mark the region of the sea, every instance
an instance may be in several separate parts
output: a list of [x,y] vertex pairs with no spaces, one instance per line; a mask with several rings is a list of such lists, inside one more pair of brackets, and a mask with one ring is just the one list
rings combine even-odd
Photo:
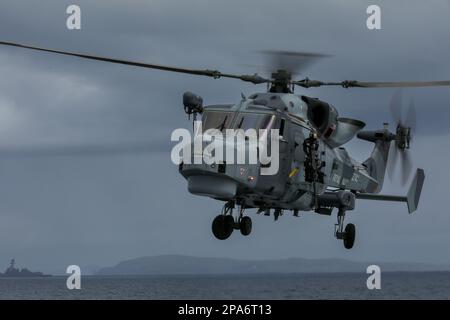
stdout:
[[164,299],[252,299],[378,299],[450,299],[450,272],[383,272],[381,278],[381,288],[369,290],[367,286],[368,274],[360,273],[275,274],[253,275],[194,275],[156,276],[82,276],[80,289],[69,290],[66,284],[67,278],[63,276],[55,276],[47,278],[0,278],[0,299]]

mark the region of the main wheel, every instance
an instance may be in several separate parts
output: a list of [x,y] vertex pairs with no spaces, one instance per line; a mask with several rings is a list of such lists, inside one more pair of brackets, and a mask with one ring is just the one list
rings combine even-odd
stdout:
[[345,230],[344,239],[343,237],[344,246],[346,249],[350,249],[353,247],[355,239],[356,232],[355,227],[355,225],[350,223],[346,225]]
[[224,240],[228,238],[232,233],[233,232],[234,220],[232,216],[219,215],[213,220],[212,227],[212,231],[215,237],[220,240]]
[[242,218],[240,222],[240,230],[242,235],[247,236],[251,233],[252,227],[252,221],[250,217],[245,216],[245,217]]

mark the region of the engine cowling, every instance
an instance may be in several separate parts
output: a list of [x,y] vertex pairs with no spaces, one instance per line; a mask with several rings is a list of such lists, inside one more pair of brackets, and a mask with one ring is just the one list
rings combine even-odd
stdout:
[[334,148],[342,145],[351,140],[365,125],[365,123],[359,120],[348,118],[338,118],[337,127],[333,134],[327,139],[327,143]]
[[365,126],[364,122],[355,119],[345,118],[339,118],[339,114],[335,108],[329,104],[316,98],[302,96],[302,100],[308,105],[308,119],[312,125],[316,128],[320,135],[325,141],[329,145],[334,148],[344,144],[350,140]]
[[302,100],[307,104],[308,108],[307,115],[309,120],[312,124],[318,131],[321,136],[326,139],[331,136],[337,127],[337,123],[338,113],[336,109],[327,103],[316,98],[312,98],[304,96],[302,96]]

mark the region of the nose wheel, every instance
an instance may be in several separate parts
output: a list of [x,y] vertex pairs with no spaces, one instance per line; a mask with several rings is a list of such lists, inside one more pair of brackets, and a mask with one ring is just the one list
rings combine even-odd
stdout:
[[229,202],[225,204],[221,214],[215,217],[212,223],[212,230],[213,234],[216,238],[220,240],[224,240],[230,237],[234,229],[240,230],[241,234],[245,236],[250,235],[252,228],[252,222],[251,218],[247,216],[243,216],[245,207],[239,205],[239,216],[235,219],[233,215],[234,203]]

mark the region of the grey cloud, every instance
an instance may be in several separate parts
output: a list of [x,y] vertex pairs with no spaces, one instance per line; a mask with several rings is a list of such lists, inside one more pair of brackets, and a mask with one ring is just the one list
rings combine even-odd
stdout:
[[[398,260],[449,263],[448,230],[450,223],[444,204],[447,176],[450,90],[443,88],[405,89],[405,98],[413,98],[418,108],[419,131],[414,150],[416,165],[426,168],[427,178],[421,212],[409,217],[402,205],[361,202],[349,219],[358,224],[358,243],[352,252],[345,251],[332,235],[334,219],[307,213],[295,221],[287,216],[277,223],[263,217],[255,217],[253,236],[247,239],[236,236],[225,242],[214,241],[210,231],[211,219],[219,212],[220,204],[210,199],[191,196],[164,148],[173,128],[190,128],[181,107],[181,94],[188,89],[201,94],[207,103],[237,102],[241,92],[249,94],[266,88],[225,79],[215,80],[87,61],[79,59],[0,47],[0,258],[0,265],[6,265],[12,255],[25,265],[55,272],[74,262],[84,265],[109,265],[120,259],[144,255],[176,253],[216,256],[263,258],[296,256],[313,257],[342,257],[360,260]],[[348,79],[372,81],[450,79],[448,1],[435,1],[431,4],[420,1],[379,2],[382,8],[382,31],[368,31],[365,26],[365,8],[374,1],[212,1],[202,0],[180,1],[104,1],[80,0],[83,17],[83,31],[72,32],[65,29],[65,7],[73,1],[42,0],[38,2],[4,0],[0,5],[0,39],[133,60],[187,67],[220,69],[227,72],[250,73],[256,70],[241,65],[265,63],[258,50],[273,49],[330,53],[334,56],[308,69],[305,76],[329,81]],[[297,91],[332,102],[342,115],[365,120],[368,128],[378,128],[389,118],[388,105],[394,89],[375,90],[323,88]],[[55,146],[63,146],[70,151],[103,145],[116,147],[128,142],[151,145],[161,152],[146,154],[105,154],[88,157],[53,157]],[[354,155],[362,160],[370,151],[370,145],[356,141],[348,145]],[[404,193],[395,182],[386,186],[386,192]],[[2,147],[5,152],[16,150],[15,156],[1,157]],[[23,157],[26,152],[41,152],[39,157]]]

